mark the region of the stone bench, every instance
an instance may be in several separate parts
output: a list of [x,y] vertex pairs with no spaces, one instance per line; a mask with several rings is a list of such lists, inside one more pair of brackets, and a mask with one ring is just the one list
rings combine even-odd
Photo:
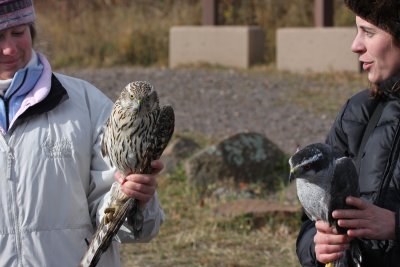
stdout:
[[261,62],[264,57],[264,50],[265,36],[263,30],[257,26],[175,26],[170,29],[169,38],[169,67],[176,67],[180,65],[204,63],[231,67],[246,68],[255,63]]
[[280,70],[286,70],[294,72],[305,72],[310,71],[317,72],[340,71],[351,71],[360,72],[360,64],[358,60],[358,56],[351,51],[351,45],[356,34],[355,27],[318,27],[316,28],[282,28],[277,30],[277,40],[276,44],[277,54],[277,68]]

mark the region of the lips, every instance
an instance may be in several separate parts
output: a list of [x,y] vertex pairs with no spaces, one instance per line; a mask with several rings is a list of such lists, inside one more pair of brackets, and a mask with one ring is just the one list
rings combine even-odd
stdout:
[[363,62],[363,69],[365,70],[369,70],[372,66],[373,62]]
[[0,64],[9,65],[15,64],[19,61],[16,59],[14,60],[5,60],[0,62]]

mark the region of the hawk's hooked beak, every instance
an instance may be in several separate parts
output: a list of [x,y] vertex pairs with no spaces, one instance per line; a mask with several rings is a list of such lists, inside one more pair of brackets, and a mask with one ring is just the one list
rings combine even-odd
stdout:
[[293,168],[292,159],[291,157],[289,160],[290,173],[289,174],[289,183],[293,181],[292,180],[296,179],[295,178],[294,174],[295,168]]
[[137,101],[138,105],[138,112],[139,114],[142,108],[142,104],[141,106],[142,100],[140,99]]
[[295,174],[297,169],[296,167],[292,167],[291,161],[290,163],[290,168],[289,179],[289,183],[296,179],[296,178]]
[[293,181],[294,179],[295,181],[295,177],[293,172],[292,171],[291,169],[289,176],[289,183]]

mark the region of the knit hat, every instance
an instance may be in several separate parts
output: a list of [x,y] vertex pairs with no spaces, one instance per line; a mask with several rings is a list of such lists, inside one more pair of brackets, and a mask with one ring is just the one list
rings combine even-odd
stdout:
[[0,0],[0,30],[4,30],[4,29],[24,24],[31,23],[35,21],[35,14],[32,0]]
[[400,40],[400,0],[343,0],[350,10],[351,10],[357,15],[369,22],[382,29],[388,32],[392,35],[398,40]]

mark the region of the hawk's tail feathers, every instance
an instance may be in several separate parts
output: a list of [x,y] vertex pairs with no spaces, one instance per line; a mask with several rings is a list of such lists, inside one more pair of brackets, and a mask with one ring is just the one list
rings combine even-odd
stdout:
[[358,239],[353,239],[350,243],[350,248],[346,251],[344,256],[338,260],[334,262],[333,266],[336,267],[361,267],[362,257],[362,255],[360,245],[360,240]]
[[362,259],[362,254],[360,244],[361,241],[360,240],[355,238],[350,243],[350,247],[349,252],[347,258],[349,258],[349,262],[348,266],[351,267],[361,267]]

